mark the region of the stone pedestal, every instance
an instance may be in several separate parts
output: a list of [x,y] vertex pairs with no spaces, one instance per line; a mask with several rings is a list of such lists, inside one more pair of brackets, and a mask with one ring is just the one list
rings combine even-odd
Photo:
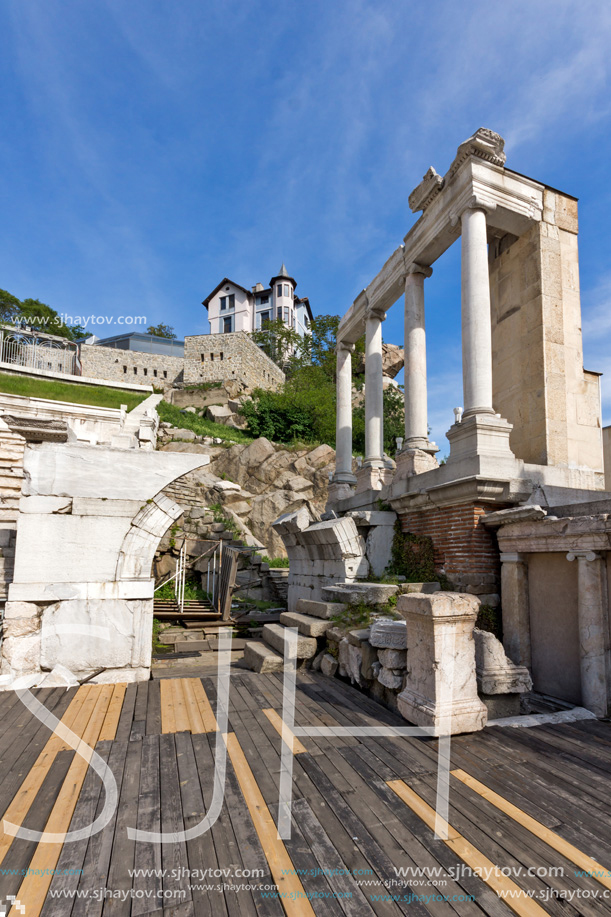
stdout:
[[475,655],[473,633],[479,602],[474,596],[457,593],[438,593],[433,595],[415,594],[401,595],[398,600],[397,610],[407,622],[407,661],[408,671],[404,689],[398,698],[398,709],[405,719],[417,725],[432,727],[436,736],[478,731],[486,724],[487,711],[477,694]]
[[393,483],[438,467],[438,463],[433,454],[433,449],[437,451],[437,447],[430,443],[431,448],[425,451],[419,448],[411,449],[405,449],[396,456],[396,468]]
[[[450,454],[447,461],[448,467],[454,464],[465,463],[465,473],[481,473],[494,474],[498,477],[507,476],[511,477],[516,475],[516,460],[509,443],[510,435],[513,428],[506,420],[493,414],[478,414],[465,419],[460,423],[453,424],[447,434],[450,445]],[[469,460],[477,457],[478,467],[474,466]]]
[[359,494],[371,490],[380,491],[392,482],[394,473],[393,469],[387,467],[380,462],[378,466],[375,462],[373,464],[364,466],[357,471],[357,483],[354,493]]

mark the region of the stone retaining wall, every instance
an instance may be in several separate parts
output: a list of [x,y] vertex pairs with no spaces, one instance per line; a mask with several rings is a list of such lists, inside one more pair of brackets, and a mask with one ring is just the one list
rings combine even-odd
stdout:
[[126,382],[163,387],[182,381],[184,363],[183,358],[118,349],[96,345],[82,344],[81,349],[81,361],[83,375],[114,382]]
[[185,337],[184,382],[188,384],[222,381],[236,379],[243,382],[250,388],[275,389],[284,383],[285,375],[273,361],[243,332],[234,332],[229,334],[216,334],[192,336]]

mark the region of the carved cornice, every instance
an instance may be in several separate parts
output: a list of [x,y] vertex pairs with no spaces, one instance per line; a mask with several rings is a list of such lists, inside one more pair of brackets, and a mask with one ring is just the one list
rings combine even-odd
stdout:
[[29,442],[68,442],[68,425],[66,421],[61,420],[36,418],[28,416],[24,417],[6,414],[1,416],[12,432],[20,435]]
[[422,181],[410,194],[408,198],[408,203],[412,212],[424,211],[437,196],[440,192],[444,185],[444,178],[437,173],[435,169],[431,166],[423,177]]
[[450,167],[446,177],[449,179],[453,177],[464,161],[473,156],[495,165],[501,166],[505,165],[506,157],[504,150],[504,139],[497,133],[487,128],[479,128],[471,137],[459,145],[456,156]]

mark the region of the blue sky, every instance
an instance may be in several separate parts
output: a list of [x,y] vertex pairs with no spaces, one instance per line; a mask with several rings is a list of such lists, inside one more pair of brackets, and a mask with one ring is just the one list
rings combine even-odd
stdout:
[[[480,126],[492,127],[506,138],[507,165],[580,198],[580,256],[586,368],[603,371],[604,422],[611,423],[611,302],[609,145],[611,137],[611,5],[605,0],[518,0],[504,4],[466,0],[311,0],[288,3],[263,0],[60,0],[0,0],[0,175],[2,227],[0,286],[20,297],[37,297],[67,315],[146,315],[148,323],[168,322],[180,336],[209,330],[201,301],[225,274],[246,286],[269,279],[284,260],[317,314],[343,313],[415,222],[406,200],[430,164],[443,174],[461,142]],[[452,408],[461,402],[459,249],[455,245],[438,264],[426,289],[431,426],[439,444],[453,419]],[[387,340],[402,344],[401,304],[394,306],[383,329]]]

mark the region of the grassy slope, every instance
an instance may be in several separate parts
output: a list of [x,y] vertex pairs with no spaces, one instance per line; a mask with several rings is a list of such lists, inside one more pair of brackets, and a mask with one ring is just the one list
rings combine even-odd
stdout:
[[219,437],[225,440],[240,443],[248,443],[252,441],[252,437],[241,431],[200,417],[193,413],[182,413],[178,407],[162,400],[157,409],[161,420],[170,423],[179,428],[188,429],[201,436]]
[[0,373],[0,392],[11,394],[110,408],[120,408],[121,404],[126,404],[129,412],[148,397],[148,393],[141,393],[102,386],[91,386],[80,384],[68,383],[40,378]]

